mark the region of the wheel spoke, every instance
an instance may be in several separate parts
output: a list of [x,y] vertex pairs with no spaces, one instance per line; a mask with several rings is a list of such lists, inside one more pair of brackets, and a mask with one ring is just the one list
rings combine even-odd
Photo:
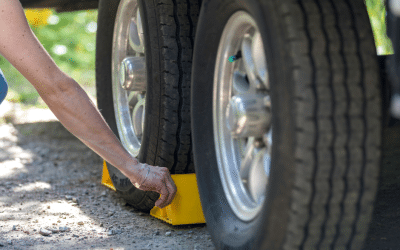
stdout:
[[269,173],[266,172],[265,165],[268,164],[270,160],[267,152],[267,148],[263,148],[262,150],[258,151],[255,155],[253,160],[250,165],[249,174],[248,188],[253,199],[256,203],[260,203],[265,195],[265,191],[268,183],[268,177]]
[[268,73],[267,71],[265,54],[264,47],[263,45],[261,36],[259,32],[256,32],[253,39],[251,51],[252,51],[252,57],[254,61],[255,72],[257,73],[257,76],[267,89],[269,89]]
[[261,88],[262,86],[260,80],[257,78],[256,73],[255,65],[252,56],[252,39],[250,35],[246,34],[243,39],[241,50],[242,54],[243,63],[246,74],[249,81],[250,87],[254,91]]
[[144,41],[143,36],[144,36],[143,32],[143,28],[140,13],[138,8],[136,17],[132,17],[129,30],[129,43],[131,47],[135,52],[140,53],[144,53]]
[[255,148],[254,145],[254,138],[252,137],[250,138],[249,138],[245,149],[243,153],[242,159],[240,163],[240,171],[239,169],[240,176],[244,184],[248,182],[249,174],[250,169],[252,161],[253,161]]
[[130,91],[128,97],[128,102],[129,106],[134,107],[138,101],[138,92],[134,91]]
[[245,75],[241,74],[239,71],[235,71],[234,73],[232,82],[233,92],[234,95],[239,95],[245,93],[249,90],[249,85],[247,81],[246,80]]
[[[144,113],[145,99],[143,98],[138,98],[139,100],[135,106],[132,113],[132,119],[133,127],[135,134],[138,138],[140,140],[143,134],[143,129]],[[139,94],[138,97],[140,96]]]

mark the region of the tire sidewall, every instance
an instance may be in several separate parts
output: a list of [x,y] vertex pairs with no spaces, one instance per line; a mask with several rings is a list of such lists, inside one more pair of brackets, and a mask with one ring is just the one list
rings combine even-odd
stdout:
[[[290,199],[294,176],[293,136],[292,103],[293,92],[291,74],[291,64],[284,46],[282,28],[273,1],[262,1],[251,0],[245,1],[231,0],[223,1],[204,1],[201,10],[196,36],[193,64],[192,83],[192,123],[193,143],[196,173],[203,210],[209,231],[217,248],[226,249],[258,249],[262,246],[268,249],[277,249],[282,246],[285,235],[289,212]],[[272,165],[266,202],[262,210],[256,218],[248,222],[241,221],[233,212],[224,193],[218,169],[213,130],[213,105],[212,101],[213,91],[213,78],[218,47],[224,27],[230,17],[238,10],[243,10],[249,13],[255,20],[260,30],[266,54],[271,90],[271,97],[273,112],[273,136]]]

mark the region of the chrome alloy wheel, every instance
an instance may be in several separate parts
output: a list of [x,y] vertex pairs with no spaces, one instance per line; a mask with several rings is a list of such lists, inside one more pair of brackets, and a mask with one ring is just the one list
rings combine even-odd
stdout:
[[264,48],[260,32],[254,20],[247,12],[237,11],[228,21],[225,27],[219,44],[214,75],[213,100],[213,119],[214,139],[219,171],[224,191],[231,208],[240,220],[247,221],[254,219],[260,211],[266,199],[271,159],[272,137],[270,88]]
[[136,0],[121,0],[116,17],[113,37],[112,62],[112,86],[115,115],[120,139],[125,148],[135,157],[139,154],[144,125],[146,90],[147,84],[145,51],[142,21],[138,1]]

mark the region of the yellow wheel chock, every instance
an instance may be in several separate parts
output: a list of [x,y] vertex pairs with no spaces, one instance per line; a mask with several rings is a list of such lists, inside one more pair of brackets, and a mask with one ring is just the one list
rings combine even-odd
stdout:
[[[196,176],[195,174],[172,174],[171,176],[177,187],[177,192],[175,197],[171,204],[162,209],[155,207],[150,211],[150,215],[173,225],[194,224],[205,223],[205,219],[203,213],[198,190]],[[107,187],[115,191],[116,191],[108,172],[106,162],[104,161],[103,167],[102,184]]]

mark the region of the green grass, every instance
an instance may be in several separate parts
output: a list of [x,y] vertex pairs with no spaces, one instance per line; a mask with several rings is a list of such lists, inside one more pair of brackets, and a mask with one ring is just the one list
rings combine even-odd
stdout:
[[383,0],[365,0],[370,20],[371,24],[374,34],[375,43],[377,48],[377,51],[379,55],[393,54],[392,44],[390,40],[386,34],[386,24],[385,20],[386,12],[385,5],[383,4]]
[[[58,13],[53,11],[53,15],[50,17],[47,25],[39,26],[30,26],[40,41],[59,67],[66,73],[75,79],[85,90],[90,96],[95,97],[95,42],[97,22],[97,10],[85,11]],[[46,107],[46,106],[32,85],[6,60],[0,56],[0,67],[5,75],[9,86],[9,93],[6,98],[8,101],[19,102],[40,107]]]

